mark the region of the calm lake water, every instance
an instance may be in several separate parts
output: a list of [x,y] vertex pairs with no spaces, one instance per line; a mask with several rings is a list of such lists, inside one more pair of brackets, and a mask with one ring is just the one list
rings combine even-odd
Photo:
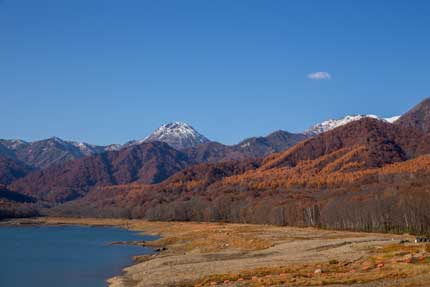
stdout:
[[152,240],[158,238],[153,236],[139,236],[133,232],[117,228],[103,227],[59,226],[43,226],[39,227],[0,227],[0,286],[21,287],[73,287],[99,287],[107,286],[105,279],[121,274],[121,270],[132,263],[132,256],[137,255],[152,253],[152,249],[135,246],[128,246],[120,245],[110,246],[109,242],[118,241]]

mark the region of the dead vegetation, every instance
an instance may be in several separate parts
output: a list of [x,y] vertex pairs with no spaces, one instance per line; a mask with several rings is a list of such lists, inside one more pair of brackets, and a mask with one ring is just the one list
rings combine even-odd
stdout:
[[[248,270],[235,274],[220,274],[207,276],[193,284],[187,285],[196,287],[211,286],[281,286],[285,285],[294,286],[350,285],[355,284],[360,284],[384,280],[406,279],[410,277],[417,277],[424,274],[428,274],[430,270],[430,245],[419,245],[415,244],[409,245],[392,244],[384,246],[374,246],[368,249],[369,256],[356,261],[344,261],[340,262],[335,259],[325,262],[309,264],[298,264],[280,267],[268,268],[257,268],[252,270]],[[405,286],[409,286],[409,282],[405,282]]]

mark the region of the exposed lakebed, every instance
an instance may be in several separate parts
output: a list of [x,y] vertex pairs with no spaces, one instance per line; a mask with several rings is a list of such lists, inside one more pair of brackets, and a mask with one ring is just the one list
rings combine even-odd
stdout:
[[106,279],[120,274],[122,269],[132,263],[132,256],[153,253],[152,249],[140,246],[124,245],[110,245],[111,242],[126,241],[147,241],[157,239],[157,236],[141,236],[134,232],[118,228],[108,227],[62,226],[27,226],[23,227],[0,227],[0,286],[11,286],[22,287],[26,286],[39,287],[59,286],[66,287],[72,286],[89,287],[107,286]]

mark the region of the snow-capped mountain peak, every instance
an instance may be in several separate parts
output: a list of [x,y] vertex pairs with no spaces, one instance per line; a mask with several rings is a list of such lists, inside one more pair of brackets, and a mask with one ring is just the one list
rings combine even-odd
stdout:
[[206,137],[201,134],[191,126],[186,123],[180,122],[174,122],[163,125],[157,129],[150,135],[137,143],[147,142],[158,141],[164,142],[176,149],[182,149],[196,146],[196,145],[210,141]]
[[388,118],[381,118],[375,115],[370,114],[368,115],[348,115],[343,118],[339,119],[330,119],[317,124],[311,127],[311,128],[304,132],[307,135],[317,135],[328,131],[347,124],[354,121],[360,120],[364,118],[372,118],[392,123],[397,120],[400,116],[396,116]]

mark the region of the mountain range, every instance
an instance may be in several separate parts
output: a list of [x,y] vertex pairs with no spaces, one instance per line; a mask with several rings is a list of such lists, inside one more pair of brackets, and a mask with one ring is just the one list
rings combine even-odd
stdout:
[[[188,124],[180,122],[175,122],[163,125],[148,136],[141,140],[131,140],[124,144],[112,144],[105,146],[95,145],[83,142],[77,142],[64,140],[57,137],[53,137],[43,140],[28,142],[17,139],[10,140],[0,139],[0,155],[20,162],[34,169],[44,169],[48,167],[84,157],[111,151],[117,151],[131,146],[149,142],[163,142],[178,150],[183,150],[195,156],[199,162],[214,162],[226,159],[239,159],[265,156],[271,153],[281,151],[306,138],[311,137],[365,117],[379,118],[373,115],[355,115],[336,120],[328,120],[313,126],[303,133],[291,133],[280,130],[263,137],[255,137],[246,139],[235,145],[230,146],[211,141]],[[394,121],[397,117],[387,119],[380,119],[390,122]]]
[[157,184],[135,184],[119,186],[99,186],[89,191],[84,197],[50,209],[49,214],[65,216],[92,216],[145,218],[151,220],[219,221],[249,223],[265,223],[285,225],[312,226],[369,231],[400,232],[429,232],[430,226],[427,211],[430,206],[430,193],[428,189],[430,182],[430,134],[422,120],[426,120],[430,101],[427,99],[393,123],[366,116],[358,120],[306,139],[283,151],[260,158],[192,165]]
[[430,100],[426,99],[399,118],[383,119],[371,115],[349,116],[338,121],[327,121],[299,134],[277,131],[264,137],[251,138],[230,146],[210,141],[186,124],[176,123],[163,126],[152,135],[140,141],[129,142],[120,148],[100,151],[41,168],[24,162],[15,151],[29,144],[18,141],[5,143],[0,163],[3,170],[3,189],[32,201],[16,202],[0,196],[0,202],[9,207],[2,214],[32,215],[36,212],[65,216],[95,216],[144,218],[154,220],[197,220],[285,224],[373,231],[390,231],[395,230],[421,232],[430,229],[430,223],[425,214],[430,179]]

